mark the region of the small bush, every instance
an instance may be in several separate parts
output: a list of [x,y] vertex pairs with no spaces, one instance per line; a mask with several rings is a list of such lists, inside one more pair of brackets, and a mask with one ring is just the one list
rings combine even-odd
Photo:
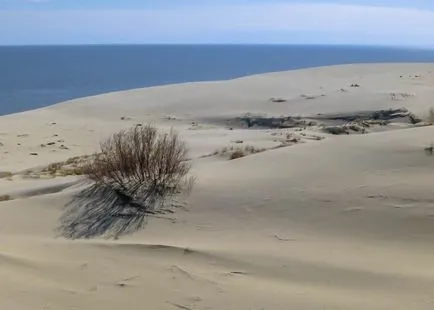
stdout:
[[144,210],[153,212],[158,207],[155,202],[162,202],[166,197],[176,194],[181,188],[190,167],[187,156],[187,148],[175,132],[165,133],[159,133],[155,127],[149,126],[135,127],[115,134],[101,145],[101,152],[84,170],[87,177],[102,186],[107,186],[127,199],[133,201]]
[[59,228],[62,236],[73,239],[97,237],[99,236],[116,237],[133,232],[143,227],[147,215],[159,214],[169,212],[168,207],[177,206],[173,198],[183,193],[187,193],[193,187],[193,178],[187,179],[187,175],[190,169],[190,164],[187,157],[187,148],[175,132],[163,133],[150,125],[146,126],[137,126],[117,133],[101,144],[101,152],[93,157],[88,165],[83,168],[85,177],[94,182],[92,186],[79,193],[66,205],[66,209],[60,218],[61,224]]

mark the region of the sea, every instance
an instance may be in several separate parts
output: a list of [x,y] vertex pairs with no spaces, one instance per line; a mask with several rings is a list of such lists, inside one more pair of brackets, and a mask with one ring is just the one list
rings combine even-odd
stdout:
[[89,46],[0,46],[0,115],[4,115],[47,106],[71,99],[109,92],[176,83],[202,81],[225,80],[255,74],[330,65],[358,63],[403,62],[434,62],[434,49],[378,47],[372,46],[278,45],[91,45]]

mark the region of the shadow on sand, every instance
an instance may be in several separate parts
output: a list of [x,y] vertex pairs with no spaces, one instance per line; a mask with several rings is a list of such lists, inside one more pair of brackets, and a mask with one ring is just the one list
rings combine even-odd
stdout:
[[147,221],[147,216],[158,213],[152,209],[146,208],[142,205],[133,201],[128,197],[107,186],[92,185],[81,191],[74,196],[70,202],[65,205],[65,209],[60,218],[60,224],[57,230],[60,236],[70,239],[86,239],[99,237],[112,238],[117,238],[124,235],[133,233],[143,228]]

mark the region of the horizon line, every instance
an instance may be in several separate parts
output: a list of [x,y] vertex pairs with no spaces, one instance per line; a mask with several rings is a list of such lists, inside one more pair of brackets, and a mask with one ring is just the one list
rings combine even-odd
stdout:
[[394,48],[417,49],[425,49],[429,50],[434,49],[434,45],[409,45],[387,44],[374,44],[352,43],[253,43],[246,42],[244,43],[222,42],[207,42],[203,43],[197,42],[150,42],[148,43],[47,43],[25,44],[0,44],[0,47],[60,47],[89,46],[330,46],[353,47],[371,47]]

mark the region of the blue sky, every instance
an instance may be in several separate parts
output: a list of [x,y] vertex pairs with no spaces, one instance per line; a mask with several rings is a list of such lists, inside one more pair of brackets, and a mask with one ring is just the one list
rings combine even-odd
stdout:
[[235,43],[312,44],[370,44],[412,46],[434,46],[434,0],[331,0],[327,1],[321,0],[145,0],[0,0],[0,45],[49,44],[178,43]]

